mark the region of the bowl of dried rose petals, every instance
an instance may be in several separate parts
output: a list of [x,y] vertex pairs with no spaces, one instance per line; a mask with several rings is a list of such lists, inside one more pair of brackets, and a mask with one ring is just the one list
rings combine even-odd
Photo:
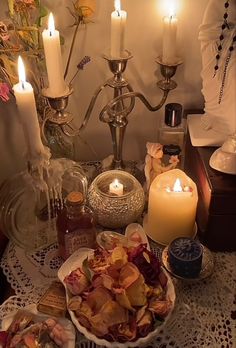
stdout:
[[175,303],[175,290],[171,279],[167,273],[162,267],[157,257],[148,249],[146,243],[133,247],[126,247],[122,245],[117,245],[111,250],[100,248],[95,250],[84,248],[77,250],[61,267],[58,273],[59,279],[65,285],[68,311],[75,326],[85,337],[99,345],[113,348],[142,347],[153,341],[171,316]]

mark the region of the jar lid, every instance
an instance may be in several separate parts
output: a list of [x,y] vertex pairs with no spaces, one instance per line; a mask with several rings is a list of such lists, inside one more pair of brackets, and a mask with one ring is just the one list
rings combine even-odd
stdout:
[[84,197],[82,193],[80,192],[73,191],[69,193],[66,198],[66,201],[71,204],[75,204],[82,203],[84,201]]
[[181,149],[180,146],[172,144],[168,145],[164,145],[163,148],[163,153],[168,155],[171,156],[179,155],[181,153]]

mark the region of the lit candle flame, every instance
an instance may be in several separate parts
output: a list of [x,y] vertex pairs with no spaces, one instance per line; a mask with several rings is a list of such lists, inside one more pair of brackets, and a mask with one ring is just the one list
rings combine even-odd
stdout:
[[118,12],[118,15],[121,10],[121,5],[120,0],[115,0],[114,3],[115,10]]
[[119,187],[119,183],[118,179],[114,179],[113,184],[113,185],[115,188]]
[[173,191],[176,192],[182,192],[183,190],[182,186],[181,185],[180,179],[177,178],[173,187]]
[[20,55],[18,58],[18,70],[19,82],[22,88],[23,89],[24,89],[24,85],[26,81],[26,77],[24,64],[22,59]]
[[168,14],[170,18],[172,18],[176,16],[176,5],[174,0],[169,0],[168,5]]
[[50,36],[54,36],[53,35],[55,31],[55,27],[53,15],[54,14],[50,13],[48,23],[48,28]]

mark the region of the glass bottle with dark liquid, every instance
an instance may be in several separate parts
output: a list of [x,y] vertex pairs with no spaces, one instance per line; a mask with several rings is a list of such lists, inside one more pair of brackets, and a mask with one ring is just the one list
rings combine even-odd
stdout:
[[96,224],[93,212],[89,207],[84,204],[84,198],[82,192],[71,192],[66,198],[65,205],[64,209],[58,214],[57,221],[58,242],[59,246],[59,253],[61,257],[65,260],[66,259],[77,250],[82,247],[94,248],[96,244]]

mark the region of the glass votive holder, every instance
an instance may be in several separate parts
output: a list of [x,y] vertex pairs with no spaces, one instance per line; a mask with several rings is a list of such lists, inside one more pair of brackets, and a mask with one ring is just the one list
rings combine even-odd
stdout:
[[96,177],[90,186],[88,193],[88,201],[96,216],[99,224],[104,227],[113,228],[120,228],[136,221],[141,215],[144,209],[145,199],[144,191],[141,185],[134,176],[126,172],[119,170],[110,170],[102,173]]

